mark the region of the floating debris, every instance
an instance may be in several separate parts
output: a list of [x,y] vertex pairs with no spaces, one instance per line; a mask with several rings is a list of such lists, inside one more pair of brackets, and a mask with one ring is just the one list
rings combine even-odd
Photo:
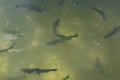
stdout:
[[33,69],[29,68],[25,68],[21,69],[21,71],[29,74],[34,73],[38,74],[51,72],[52,71],[57,71],[57,69],[41,69],[37,68]]
[[94,6],[91,8],[101,15],[103,20],[106,21],[107,20],[107,16],[106,15],[102,10],[95,6]]
[[119,26],[115,28],[109,32],[108,33],[108,34],[103,37],[105,38],[109,38],[115,34],[119,31],[120,31],[120,26]]

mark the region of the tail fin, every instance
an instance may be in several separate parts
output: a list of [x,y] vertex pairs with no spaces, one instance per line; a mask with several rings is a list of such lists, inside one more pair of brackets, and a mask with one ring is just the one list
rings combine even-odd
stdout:
[[74,37],[78,37],[78,32],[74,35],[72,36]]

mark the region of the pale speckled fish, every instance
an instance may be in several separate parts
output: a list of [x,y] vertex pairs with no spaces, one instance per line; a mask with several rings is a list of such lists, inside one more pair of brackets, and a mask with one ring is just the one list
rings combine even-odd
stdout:
[[97,71],[103,76],[105,80],[108,80],[108,78],[105,73],[106,70],[104,69],[100,61],[99,57],[96,57],[95,63]]
[[21,37],[25,36],[24,35],[24,33],[20,33],[16,31],[12,31],[4,29],[4,32],[10,34],[14,36]]
[[69,75],[66,76],[66,77],[61,80],[68,80],[69,79]]
[[7,20],[6,22],[6,26],[9,27],[10,25],[10,20]]
[[55,45],[59,43],[65,42],[67,40],[71,40],[73,38],[78,37],[78,33],[75,34],[70,36],[65,37],[61,37],[54,40],[48,42],[47,45]]
[[109,32],[108,33],[108,34],[103,37],[105,38],[109,38],[115,34],[119,31],[120,31],[120,26],[119,26],[115,28]]
[[94,6],[91,8],[101,15],[103,20],[106,21],[107,20],[107,16],[106,15],[102,10],[95,6]]

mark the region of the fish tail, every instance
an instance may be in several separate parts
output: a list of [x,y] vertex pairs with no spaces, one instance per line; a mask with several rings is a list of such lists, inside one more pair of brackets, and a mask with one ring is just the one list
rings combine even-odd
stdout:
[[93,11],[94,10],[96,10],[98,9],[94,6],[92,6]]
[[20,5],[16,5],[16,8],[20,8],[21,6]]
[[49,71],[57,71],[57,69],[52,69]]
[[77,32],[74,36],[74,37],[78,37],[78,33]]

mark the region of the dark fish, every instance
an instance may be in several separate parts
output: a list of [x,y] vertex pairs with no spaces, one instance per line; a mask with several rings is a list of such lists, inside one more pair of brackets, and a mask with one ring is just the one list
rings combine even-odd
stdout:
[[53,24],[53,33],[58,37],[65,37],[65,36],[58,33],[57,31],[58,25],[59,27],[60,20],[58,18]]
[[96,68],[99,73],[103,76],[105,80],[109,80],[108,79],[105,73],[106,70],[104,69],[100,61],[99,57],[96,57],[95,64],[96,62]]
[[34,10],[32,11],[43,12],[43,7],[39,6],[39,7],[33,5],[29,5],[29,9]]
[[13,44],[8,48],[1,50],[0,49],[0,54],[4,52],[7,52],[14,47],[15,43],[14,41]]
[[106,21],[107,19],[106,14],[100,9],[95,6],[94,6],[91,8],[101,15],[103,20]]
[[59,25],[60,21],[58,18],[53,24],[53,32],[56,36],[57,34],[57,29]]
[[58,4],[61,5],[67,0],[60,0]]
[[112,30],[106,35],[105,34],[104,38],[109,38],[115,34],[116,33],[118,33],[116,32],[120,30],[120,26],[117,27]]
[[39,6],[31,5],[16,5],[16,8],[21,8],[21,7],[30,9],[31,10],[38,12],[43,12],[43,7]]
[[73,38],[78,37],[78,33],[75,34],[71,36],[63,37],[61,37],[47,43],[47,45],[55,45],[59,43],[65,42],[67,40],[71,40]]
[[66,77],[61,80],[68,80],[69,79],[69,75],[66,76]]
[[22,69],[21,70],[21,71],[29,74],[34,73],[38,74],[42,73],[46,73],[52,71],[57,71],[57,69],[41,69],[37,68],[33,69],[29,68],[24,68]]

